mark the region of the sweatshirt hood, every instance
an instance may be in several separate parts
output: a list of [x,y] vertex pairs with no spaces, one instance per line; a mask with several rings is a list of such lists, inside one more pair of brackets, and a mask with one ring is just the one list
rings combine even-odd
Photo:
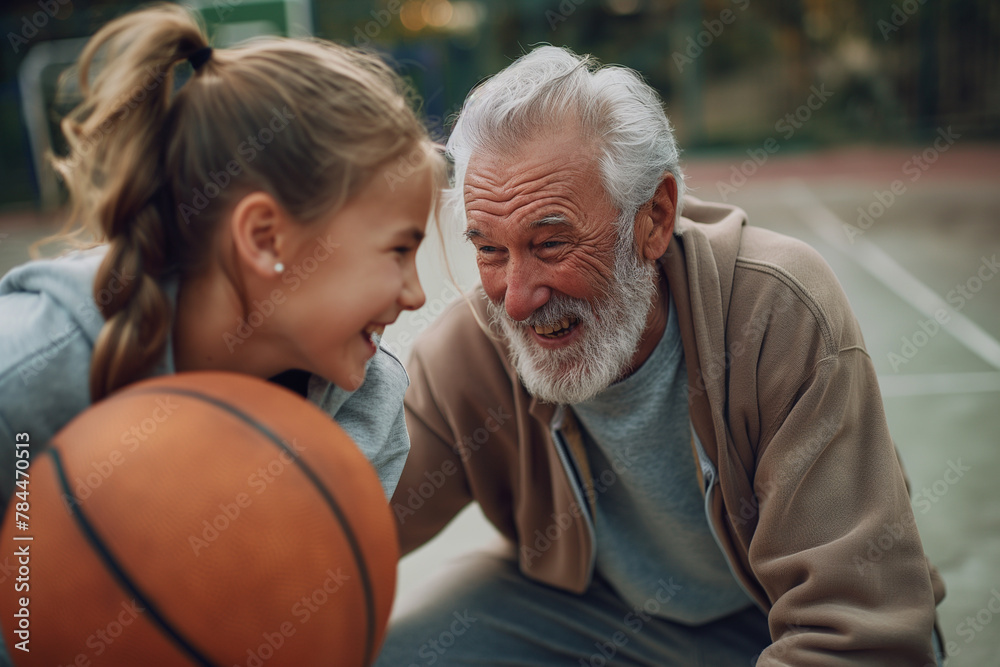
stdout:
[[689,264],[694,261],[694,266],[687,267],[692,290],[704,298],[718,299],[723,308],[718,312],[723,313],[728,311],[736,260],[742,237],[742,230],[747,221],[746,213],[738,207],[725,204],[705,202],[689,196],[685,198],[681,216],[674,230],[674,237],[682,243],[685,256]]
[[[106,245],[90,249],[72,252],[57,258],[32,261],[12,269],[0,281],[0,296],[16,293],[26,293],[49,297],[43,300],[47,308],[64,311],[77,324],[93,345],[104,323],[104,319],[94,302],[93,281],[99,266],[106,252]],[[115,289],[117,284],[109,286]]]
[[[0,281],[0,296],[19,293],[32,294],[40,297],[40,307],[49,311],[56,311],[64,317],[58,317],[56,312],[48,316],[42,314],[46,320],[57,322],[67,317],[75,323],[92,347],[95,343],[105,322],[94,299],[109,298],[136,277],[115,271],[107,282],[95,295],[94,282],[97,271],[107,251],[107,245],[101,245],[93,248],[71,252],[55,258],[30,261],[9,271]],[[160,366],[160,372],[172,372],[173,365],[172,346],[168,336],[166,355]],[[176,283],[172,282],[164,285],[169,301],[174,302],[176,298]]]
[[[674,239],[681,247],[673,247],[667,250],[667,257],[674,251],[682,251],[686,263],[692,303],[700,302],[707,311],[717,313],[717,317],[729,312],[729,300],[732,295],[733,277],[736,267],[736,260],[743,237],[743,227],[747,221],[747,214],[739,207],[711,202],[705,202],[689,196],[684,199],[683,213],[674,229]],[[718,331],[723,331],[721,320],[710,324],[719,326]]]
[[711,460],[718,460],[719,443],[725,443],[724,426],[713,418],[710,405],[725,405],[726,361],[726,318],[730,308],[736,263],[747,218],[745,212],[735,206],[705,202],[689,196],[685,198],[682,216],[676,224],[671,245],[660,261],[676,306],[689,377],[689,400],[692,405],[692,423]]

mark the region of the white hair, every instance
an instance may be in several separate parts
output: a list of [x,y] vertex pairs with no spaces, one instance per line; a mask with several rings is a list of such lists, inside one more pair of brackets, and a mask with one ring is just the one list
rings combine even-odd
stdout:
[[506,154],[538,135],[541,130],[550,129],[574,118],[580,123],[584,140],[591,139],[599,152],[596,156],[603,184],[611,203],[618,211],[619,240],[631,239],[631,223],[640,207],[652,197],[665,172],[673,174],[677,184],[678,196],[676,216],[680,215],[684,186],[677,145],[658,94],[633,70],[618,66],[602,66],[590,56],[580,56],[565,48],[542,46],[521,57],[509,66],[474,89],[467,98],[446,147],[455,165],[454,187],[445,194],[448,203],[461,220],[465,220],[462,192],[468,165],[472,156],[484,150]]

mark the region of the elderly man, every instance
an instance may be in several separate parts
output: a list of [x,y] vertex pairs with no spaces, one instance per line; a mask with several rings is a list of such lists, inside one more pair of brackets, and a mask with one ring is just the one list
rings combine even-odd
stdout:
[[846,298],[827,264],[804,243],[747,225],[743,211],[686,198],[673,135],[656,93],[629,69],[606,67],[554,47],[542,46],[470,93],[447,147],[457,166],[453,193],[478,260],[482,289],[447,310],[418,341],[412,354],[406,408],[412,447],[393,501],[404,554],[430,539],[472,500],[506,539],[504,544],[452,561],[438,578],[399,603],[379,664],[394,667],[413,665],[935,665],[932,628],[943,585],[923,554],[903,476],[886,424],[874,370]]

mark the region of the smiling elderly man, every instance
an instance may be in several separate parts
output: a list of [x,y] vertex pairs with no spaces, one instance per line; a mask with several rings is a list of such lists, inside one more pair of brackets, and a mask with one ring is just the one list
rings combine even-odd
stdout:
[[400,602],[379,665],[412,665],[935,665],[931,626],[944,586],[925,558],[862,334],[836,278],[818,254],[799,241],[749,226],[740,209],[686,198],[672,131],[656,93],[629,69],[597,66],[563,49],[542,46],[470,93],[448,145],[457,167],[454,194],[476,253],[483,289],[447,310],[414,346],[406,405],[412,448],[393,501],[405,553],[428,541],[469,502],[477,501],[506,544],[454,560],[438,577]]

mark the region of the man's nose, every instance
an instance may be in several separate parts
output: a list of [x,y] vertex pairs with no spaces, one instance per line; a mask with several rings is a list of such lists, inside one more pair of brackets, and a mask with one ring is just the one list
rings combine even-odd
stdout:
[[547,303],[551,295],[551,288],[547,287],[542,280],[542,276],[528,266],[511,266],[507,275],[504,305],[509,316],[516,321],[521,321],[526,319],[535,311]]

